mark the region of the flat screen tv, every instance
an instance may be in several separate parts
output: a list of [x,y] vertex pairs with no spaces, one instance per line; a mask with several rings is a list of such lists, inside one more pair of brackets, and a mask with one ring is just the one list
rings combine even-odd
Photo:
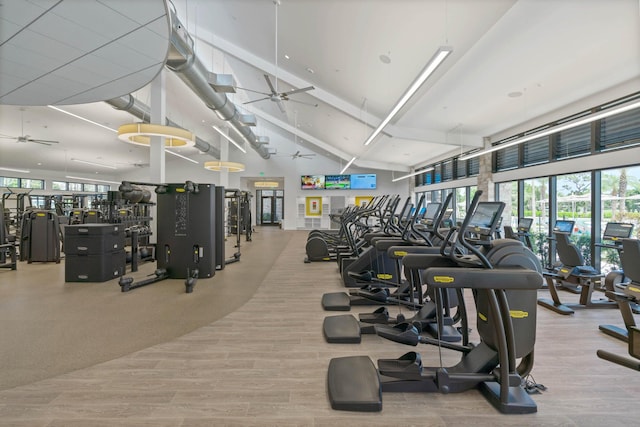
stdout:
[[325,189],[325,175],[301,175],[301,189]]
[[351,184],[351,189],[376,189],[376,174],[353,174],[350,176]]
[[351,175],[325,175],[325,189],[351,189]]

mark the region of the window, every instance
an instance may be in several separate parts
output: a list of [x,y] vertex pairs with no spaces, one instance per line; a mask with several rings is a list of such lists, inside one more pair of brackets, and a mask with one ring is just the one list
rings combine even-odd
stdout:
[[453,162],[454,161],[451,160],[444,162],[442,164],[442,181],[449,181],[453,179]]
[[557,138],[555,150],[555,155],[556,159],[569,158],[591,153],[590,152],[591,124],[587,124],[556,133]]
[[468,176],[477,176],[479,173],[479,158],[478,157],[471,159],[467,160]]
[[599,148],[602,151],[640,144],[640,110],[636,109],[613,116],[605,118],[601,120],[599,138],[600,139]]
[[538,164],[545,163],[549,161],[549,136],[540,138],[529,141],[523,144],[523,165],[528,166]]
[[518,156],[519,152],[519,146],[515,145],[517,146],[508,147],[504,149],[496,151],[496,157],[495,155],[496,165],[496,171],[502,171],[517,168],[519,164]]
[[519,217],[518,210],[518,181],[508,181],[510,182],[499,183],[497,186],[498,189],[497,194],[497,200],[505,203],[505,208],[502,215],[503,219],[502,225],[511,225],[515,230],[518,224]]
[[456,179],[465,178],[467,175],[467,169],[466,171],[467,166],[467,162],[466,160],[462,160],[456,159],[456,172],[455,177]]
[[20,179],[18,178],[4,177],[0,177],[0,186],[5,187],[16,188],[20,188]]
[[67,191],[68,189],[68,184],[67,182],[57,181],[52,181],[52,189],[54,190],[58,190]]
[[544,178],[540,178],[525,180],[523,184],[524,186],[524,193],[523,198],[524,212],[520,215],[534,220],[530,231],[534,254],[535,252],[541,260],[548,260],[548,242],[547,238],[549,230],[549,178]]
[[556,218],[559,220],[570,220],[574,221],[574,229],[571,237],[571,241],[576,244],[582,255],[586,265],[591,264],[591,182],[591,173],[580,173],[557,176],[557,209]]
[[[601,231],[605,230],[607,222],[619,222],[633,224],[632,238],[639,238],[640,232],[640,166],[625,168],[603,170],[601,174],[601,194],[602,204],[600,217]],[[603,248],[600,255],[601,270],[604,274],[621,267],[618,250]]]
[[108,185],[97,185],[97,191],[100,192],[105,192],[105,193],[110,191],[110,186]]
[[96,192],[97,190],[97,186],[94,184],[84,184],[84,191],[89,192]]
[[26,179],[22,178],[21,181],[21,188],[36,189],[44,189],[44,180],[30,179]]
[[68,185],[68,190],[71,191],[83,191],[83,184],[81,183],[77,183],[69,182]]

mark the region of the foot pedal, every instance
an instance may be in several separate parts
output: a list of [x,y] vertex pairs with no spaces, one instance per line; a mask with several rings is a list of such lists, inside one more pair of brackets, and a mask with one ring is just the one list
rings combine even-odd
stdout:
[[382,410],[382,395],[378,373],[371,359],[367,356],[352,356],[330,359],[328,371],[328,394],[332,409],[338,410],[368,412],[377,412]]
[[415,352],[409,352],[397,359],[382,359],[378,360],[378,367],[381,375],[402,379],[417,380],[421,379],[422,367],[421,357],[419,353]]
[[330,311],[349,311],[351,306],[351,302],[348,294],[341,292],[336,292],[334,293],[327,293],[322,296],[322,305],[325,310]]
[[384,324],[388,324],[390,320],[389,317],[389,313],[386,307],[381,307],[371,313],[359,313],[359,320],[362,322],[367,323]]
[[323,331],[325,338],[328,343],[361,343],[361,331],[359,322],[353,315],[338,315],[336,316],[329,316],[324,319],[323,324]]

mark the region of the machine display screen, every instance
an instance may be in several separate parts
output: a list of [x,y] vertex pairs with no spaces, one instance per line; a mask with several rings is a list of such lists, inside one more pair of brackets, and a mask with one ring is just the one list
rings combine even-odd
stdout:
[[533,218],[520,218],[518,224],[518,230],[522,232],[527,232],[530,230],[533,220]]
[[573,231],[574,226],[575,222],[574,221],[566,220],[557,220],[554,225],[553,230],[555,232],[559,232],[571,234]]
[[430,203],[426,205],[426,210],[424,214],[424,218],[428,220],[431,220],[435,218],[440,209],[440,203]]
[[632,233],[633,229],[633,224],[625,223],[615,223],[611,222],[606,224],[605,230],[603,233],[603,240],[616,240],[630,237]]
[[504,206],[502,202],[482,202],[478,204],[469,224],[469,227],[473,227],[487,229],[493,229],[496,225],[500,218],[499,216]]

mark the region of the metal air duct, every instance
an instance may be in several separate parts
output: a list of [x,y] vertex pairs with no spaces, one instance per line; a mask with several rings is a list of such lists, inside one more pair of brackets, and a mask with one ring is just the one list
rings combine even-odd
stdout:
[[[221,120],[227,121],[232,128],[247,141],[258,154],[265,159],[270,158],[270,153],[264,145],[257,143],[257,138],[249,126],[242,126],[241,115],[225,93],[215,92],[209,83],[209,73],[201,62],[195,55],[193,48],[194,42],[177,17],[175,11],[171,10],[171,17],[172,31],[170,37],[171,43],[167,60],[165,65],[177,74],[193,92],[201,98],[207,107],[214,111]],[[234,139],[238,137],[232,132],[228,135]]]
[[[105,101],[106,103],[119,110],[125,111],[140,119],[145,123],[149,123],[150,119],[150,108],[143,103],[137,100],[131,95],[131,94]],[[220,150],[202,139],[196,136],[195,143],[195,147],[202,152],[206,153],[219,160],[220,160]],[[167,118],[166,119],[166,125],[174,127],[181,128],[179,125]]]

